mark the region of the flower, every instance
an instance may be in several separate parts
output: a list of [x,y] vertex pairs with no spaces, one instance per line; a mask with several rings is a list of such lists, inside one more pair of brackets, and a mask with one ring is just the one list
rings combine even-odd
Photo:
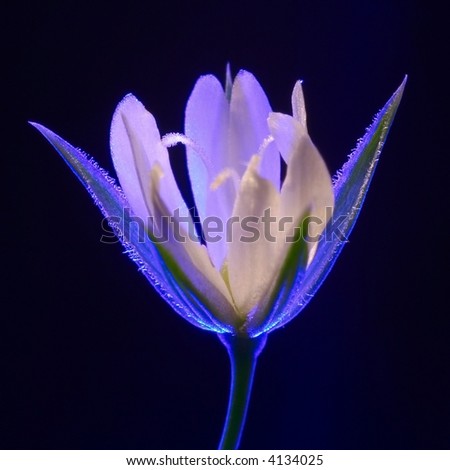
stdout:
[[[185,134],[169,134],[161,138],[155,119],[133,95],[129,94],[118,104],[111,125],[111,151],[121,190],[93,160],[41,125],[33,124],[52,143],[90,192],[134,260],[149,280],[178,313],[196,326],[221,333],[254,337],[283,325],[297,315],[312,297],[333,264],[352,228],[360,209],[382,147],[402,94],[405,81],[378,115],[333,182],[322,158],[309,137],[301,82],[296,82],[292,95],[292,116],[272,112],[266,95],[254,76],[242,70],[232,83],[228,73],[226,90],[213,75],[202,76],[197,82],[187,103],[185,118]],[[213,240],[202,240],[177,184],[170,165],[168,148],[179,143],[186,145],[189,175],[197,211],[201,222],[221,221],[224,233]],[[340,217],[339,236],[322,236],[334,209],[334,220]],[[149,238],[142,240],[134,222],[136,216],[143,221]],[[275,233],[266,234],[267,217],[274,217]],[[281,160],[287,165],[284,181],[280,176]],[[248,242],[249,234],[257,234],[256,238]],[[288,233],[292,243],[287,243]]]
[[[257,357],[264,346],[268,332],[285,324],[297,315],[314,295],[333,265],[354,225],[377,164],[380,152],[401,99],[406,79],[379,113],[342,168],[333,180],[307,132],[305,108],[301,83],[297,81],[292,94],[293,116],[272,112],[261,86],[249,72],[241,71],[232,83],[228,72],[225,91],[213,75],[202,76],[197,82],[187,104],[185,122],[185,134],[169,134],[161,138],[155,119],[133,95],[127,95],[117,107],[111,126],[111,152],[121,188],[116,186],[113,179],[91,159],[42,125],[32,123],[53,145],[90,193],[130,255],[148,279],[180,315],[199,327],[217,332],[230,353],[232,377],[228,410],[219,449],[238,448],[246,415]],[[169,160],[168,148],[179,143],[186,145],[189,175],[196,206],[203,227],[199,231],[177,185]],[[209,238],[210,221],[222,224],[222,237]],[[266,221],[277,223],[274,233],[267,233]],[[281,158],[287,167],[285,178],[281,181]],[[141,226],[148,236],[141,237]]]
[[[176,225],[170,223],[168,236],[163,248],[183,273],[182,279],[189,279],[191,285],[185,286],[203,305],[224,329],[230,328],[239,333],[254,334],[267,318],[281,266],[287,255],[290,244],[286,242],[286,234],[299,224],[302,216],[307,214],[322,221],[322,230],[326,221],[326,208],[332,208],[334,202],[331,179],[325,164],[310,139],[306,130],[301,84],[296,84],[293,95],[295,117],[272,112],[266,95],[252,74],[241,70],[230,87],[229,99],[217,78],[210,75],[201,77],[196,84],[186,107],[186,135],[169,135],[161,138],[154,118],[133,95],[127,95],[116,109],[111,126],[111,148],[114,165],[122,188],[134,214],[146,222],[146,227],[153,238],[160,237],[164,231],[163,222],[178,214],[178,219],[186,221],[182,242],[176,240]],[[229,234],[221,234],[203,244],[190,238],[186,232],[193,232],[192,218],[177,186],[170,164],[167,146],[184,142],[188,149],[187,157],[189,173],[196,205],[201,221],[220,221],[231,229]],[[283,233],[274,222],[273,234],[265,234],[264,213],[275,222],[284,218]],[[280,153],[287,165],[285,181],[280,185]],[[255,235],[254,240],[242,224],[251,218]],[[298,269],[306,269],[306,257],[299,257]],[[310,242],[310,254],[314,244]]]

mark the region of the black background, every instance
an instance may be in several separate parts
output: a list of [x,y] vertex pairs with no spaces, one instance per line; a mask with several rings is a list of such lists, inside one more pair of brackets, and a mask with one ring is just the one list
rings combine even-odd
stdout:
[[94,156],[103,167],[112,171],[108,139],[110,120],[116,104],[128,91],[136,94],[155,115],[162,133],[182,130],[184,106],[197,77],[208,72],[223,78],[227,60],[235,73],[242,67],[257,75],[275,110],[290,112],[290,93],[296,80],[303,78],[311,134],[333,173],[340,167],[372,118],[399,85],[405,73],[410,75],[406,91],[361,215],[349,243],[319,293],[302,314],[282,330],[272,332],[259,362],[242,447],[255,449],[346,448],[450,448],[449,325],[448,307],[439,300],[439,284],[446,281],[446,230],[448,179],[444,134],[448,126],[447,90],[443,69],[448,59],[447,45],[438,18],[443,15],[428,2],[390,0],[337,2],[277,1],[184,1],[150,1],[142,2],[18,2],[3,14],[6,52],[3,73],[3,165],[2,270],[4,274],[0,334],[0,448],[140,449],[215,448],[226,410],[229,375],[227,354],[215,335],[194,328],[173,313],[122,252],[120,245],[101,245],[100,212],[52,148],[26,122],[39,121]]

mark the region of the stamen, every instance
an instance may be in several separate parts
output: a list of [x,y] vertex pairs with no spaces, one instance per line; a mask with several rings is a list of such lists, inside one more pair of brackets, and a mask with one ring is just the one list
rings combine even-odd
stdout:
[[194,143],[188,137],[183,134],[179,133],[168,133],[163,136],[161,140],[163,145],[168,148],[176,145],[180,143],[186,146],[194,146]]
[[268,135],[263,141],[259,148],[257,153],[258,153],[262,158],[263,154],[271,143],[274,142],[274,138],[272,135]]
[[[175,172],[174,176],[183,198],[186,202],[196,230],[201,244],[205,245],[204,235],[203,237],[202,227],[198,217],[198,213],[191,185],[187,182],[191,180],[190,179],[187,174],[186,159],[182,157],[181,161],[177,159],[177,164],[182,163],[183,167],[183,171],[186,177],[184,178],[179,178]],[[194,150],[208,170],[209,167],[209,163],[204,150],[188,137],[186,135],[179,133],[168,133],[161,138],[162,144],[167,148],[173,147],[179,144],[181,144]],[[173,165],[173,160],[170,164]]]
[[235,169],[231,168],[228,167],[221,171],[216,177],[210,185],[210,189],[214,191],[218,189],[222,184],[230,178],[232,178],[236,189],[239,185],[239,176]]
[[177,144],[181,144],[194,150],[198,154],[205,164],[207,164],[208,160],[204,151],[200,146],[184,134],[178,133],[168,133],[163,136],[161,140],[162,144],[167,148],[173,147],[177,145]]

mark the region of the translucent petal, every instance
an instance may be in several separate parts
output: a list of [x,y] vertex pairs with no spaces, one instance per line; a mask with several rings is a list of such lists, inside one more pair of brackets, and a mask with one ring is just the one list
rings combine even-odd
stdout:
[[[406,77],[401,85],[375,118],[368,130],[337,175],[334,182],[335,203],[333,219],[330,220],[317,249],[317,253],[306,271],[294,261],[298,255],[295,250],[295,246],[291,248],[285,262],[285,268],[281,272],[279,279],[279,288],[268,304],[268,308],[271,313],[261,325],[255,325],[251,335],[256,336],[262,333],[284,325],[293,318],[306,306],[322,283],[331,269],[349,236],[358,216],[371,181],[383,146],[401,100],[406,82]],[[338,222],[341,215],[345,219],[338,226],[339,230],[343,237],[335,235],[333,221]]]
[[140,225],[135,222],[133,218],[134,214],[128,210],[129,204],[122,191],[114,184],[114,180],[89,157],[43,126],[35,123],[31,123],[55,148],[91,195],[105,217],[107,217],[113,229],[125,248],[127,253],[133,261],[137,263],[139,269],[160,294],[171,306],[178,313],[191,323],[201,328],[218,332],[232,332],[232,327],[212,318],[210,313],[199,307],[199,301],[195,297],[193,293],[182,288],[174,277],[172,271],[167,268],[166,259],[163,259]]
[[[251,73],[241,70],[236,77],[233,84],[230,107],[230,132],[229,165],[235,168],[239,175],[243,174],[252,156],[257,153],[260,146],[269,134],[267,119],[271,109],[268,99],[259,83]],[[280,165],[279,154],[273,146],[269,146],[266,151],[265,157],[261,163],[260,176],[270,181],[274,187],[278,190],[280,186]]]
[[299,227],[299,218],[307,213],[309,222],[307,235],[311,238],[310,251],[315,249],[316,240],[324,229],[332,212],[334,204],[334,198],[331,178],[324,161],[308,135],[304,126],[292,117],[281,113],[271,113],[268,122],[277,147],[283,157],[288,163],[286,176],[281,191],[280,217],[292,217],[292,222],[285,225],[286,229],[293,234],[294,227]]
[[235,303],[241,315],[249,320],[262,297],[276,276],[277,262],[276,254],[277,250],[275,241],[270,239],[264,229],[264,223],[262,219],[266,210],[271,210],[269,215],[276,217],[278,212],[279,194],[273,186],[271,182],[261,177],[258,173],[258,168],[260,157],[254,156],[243,176],[233,212],[233,222],[230,227],[230,239],[228,255],[228,273],[231,290]]
[[[165,176],[165,184],[160,188],[162,197],[169,209],[173,214],[177,209],[186,222],[192,226],[189,213],[176,183],[171,167],[167,149],[161,142],[161,137],[154,118],[133,95],[129,94],[119,103],[114,114],[111,126],[111,151],[114,165],[121,185],[130,203],[133,212],[143,218],[147,222],[148,215],[152,215],[151,201],[151,167],[158,162]],[[144,204],[147,212],[144,212]]]
[[[228,147],[229,105],[221,84],[213,75],[199,77],[187,103],[185,118],[185,134],[201,149],[201,153],[192,147],[187,146],[187,158],[189,175],[196,205],[199,215],[202,221],[209,217],[217,217],[221,220],[228,220],[231,215],[236,193],[233,185],[229,184],[222,185],[219,191],[211,191],[210,186],[219,174],[226,168],[230,166],[228,160]],[[219,241],[207,246],[215,267],[220,270],[226,253],[226,247],[224,241]]]
[[157,143],[159,140],[159,132],[153,119],[149,117],[145,132],[143,128],[140,134],[147,134],[145,141],[141,142],[134,134],[132,126],[126,125],[127,121],[121,110],[133,108],[141,115],[142,111],[139,102],[131,95],[127,95],[118,105],[114,114],[111,127],[111,135],[110,142],[113,161],[121,186],[127,195],[127,198],[134,213],[146,222],[151,214],[151,210],[148,206],[149,196],[149,188],[147,184],[140,179],[138,169],[139,167],[141,175],[150,173],[151,163],[147,155],[145,148],[149,151],[153,147],[157,148]]

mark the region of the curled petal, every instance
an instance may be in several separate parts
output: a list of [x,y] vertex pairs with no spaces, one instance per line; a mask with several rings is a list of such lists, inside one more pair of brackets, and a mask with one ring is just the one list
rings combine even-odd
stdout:
[[161,137],[154,118],[134,96],[129,94],[119,103],[114,114],[111,126],[111,149],[113,161],[121,186],[126,194],[133,212],[144,220],[146,224],[151,221],[150,217],[154,217],[151,199],[152,190],[151,185],[151,169],[157,161],[165,177],[165,185],[160,188],[161,196],[171,213],[179,213],[188,224],[192,225],[191,217],[176,183],[171,167],[167,149],[161,142]]

